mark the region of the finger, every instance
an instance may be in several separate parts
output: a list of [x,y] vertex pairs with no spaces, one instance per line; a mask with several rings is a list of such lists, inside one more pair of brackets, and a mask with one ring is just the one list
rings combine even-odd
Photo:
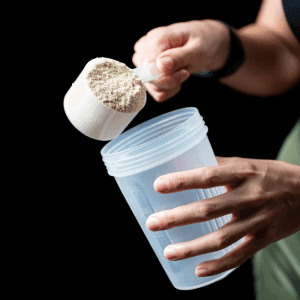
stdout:
[[134,45],[134,50],[135,52],[139,52],[143,50],[145,46],[146,42],[146,35],[142,36]]
[[161,211],[153,214],[149,216],[146,222],[148,229],[152,231],[161,230],[167,230],[175,227],[187,225],[206,221],[229,214],[235,211],[238,203],[240,205],[239,209],[243,208],[241,201],[241,196],[236,191],[232,191],[225,194],[222,194],[218,196],[203,200],[194,202],[184,205],[168,210]]
[[167,49],[169,48],[169,37],[164,30],[158,29],[160,30],[155,30],[151,31],[148,33],[144,43],[141,47],[139,51],[139,53],[141,53],[143,65],[146,65],[155,61],[158,56]]
[[[193,42],[189,42],[182,46],[183,47],[178,47],[170,49],[164,51],[160,54],[158,56],[156,59],[156,64],[158,69],[163,73],[169,74],[181,69],[186,68],[184,69],[190,70],[187,68],[192,62],[194,63],[195,56],[197,52],[197,48],[195,43]],[[198,54],[197,59],[200,61],[197,63],[200,63],[201,57],[203,56],[199,55]],[[168,56],[171,60],[165,60]]]
[[217,161],[219,165],[228,163],[230,161],[230,157],[227,157],[215,156]]
[[251,170],[241,164],[229,164],[218,166],[212,166],[206,167],[185,171],[172,173],[161,176],[156,179],[154,183],[154,187],[156,191],[163,194],[166,193],[172,193],[181,191],[185,190],[196,189],[205,189],[214,187],[219,186],[230,185],[228,184],[234,185],[234,183],[240,182],[247,177]]
[[140,56],[136,53],[134,53],[132,57],[132,61],[135,66],[138,67],[142,66],[142,61]]
[[[161,77],[155,80],[150,83],[146,83],[144,84],[147,90],[154,99],[158,102],[164,102],[168,99],[172,97],[180,91],[181,87],[182,86],[177,86],[187,80],[187,79],[190,75],[187,71],[183,69],[176,72],[171,76],[173,77],[167,76],[165,82],[169,83],[168,84],[164,83],[161,83]],[[135,53],[133,54],[132,60],[133,64],[138,67],[142,65],[142,62],[140,56]]]
[[147,87],[147,89],[150,94],[154,99],[156,101],[159,103],[162,103],[171,98],[178,93],[181,89],[181,85],[178,86],[173,89],[167,90],[165,90],[161,89],[154,86],[153,88],[152,86],[148,89]]
[[195,272],[196,276],[201,277],[211,276],[219,274],[237,267],[241,265],[254,255],[260,248],[254,246],[253,239],[251,238],[245,237],[245,240],[240,244],[220,258],[215,260],[206,261],[200,264],[196,267]]
[[[183,69],[174,73],[172,76],[162,76],[155,80],[150,83],[146,83],[144,84],[147,90],[150,94],[157,102],[162,103],[175,95],[181,90],[181,86],[178,86],[188,79],[190,75],[189,72]],[[132,58],[132,61],[137,68],[142,65],[140,57],[135,53]],[[165,77],[166,79],[161,80],[162,77]]]
[[164,89],[172,89],[179,85],[185,81],[189,78],[190,74],[187,70],[183,69],[169,75],[163,75],[152,82],[152,84],[159,88]]
[[[158,212],[149,216],[146,222],[148,229],[152,231],[161,230],[167,230],[172,228],[201,222],[204,222],[233,213],[232,220],[236,220],[241,219],[245,220],[257,210],[264,212],[264,208],[260,208],[262,203],[259,199],[255,199],[255,195],[244,195],[245,191],[238,188],[237,189],[231,190],[224,194],[194,202],[171,209]],[[267,210],[265,214],[268,216],[269,223],[275,212],[273,209],[272,214]],[[266,221],[262,218],[261,223]]]
[[164,249],[164,253],[166,258],[170,260],[180,260],[185,259],[196,256],[218,251],[222,250],[228,247],[241,239],[245,236],[269,225],[269,216],[258,210],[254,215],[249,215],[247,218],[231,221],[227,223],[217,230],[213,232],[191,241],[175,244],[170,245]]

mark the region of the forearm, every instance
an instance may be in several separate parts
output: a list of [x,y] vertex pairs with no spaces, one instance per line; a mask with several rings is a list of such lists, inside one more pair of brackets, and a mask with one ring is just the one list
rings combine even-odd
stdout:
[[219,79],[219,82],[231,88],[246,94],[258,96],[272,96],[281,94],[288,91],[300,81],[300,60],[299,56],[295,55],[283,40],[283,39],[266,27],[256,24],[251,24],[239,29],[233,29],[236,35],[240,38],[245,54],[245,58],[244,63],[240,66],[238,70],[231,75]]

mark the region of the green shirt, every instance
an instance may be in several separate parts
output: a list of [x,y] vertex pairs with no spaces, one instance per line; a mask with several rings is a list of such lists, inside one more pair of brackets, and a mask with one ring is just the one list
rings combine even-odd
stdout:
[[[300,230],[292,235],[286,238],[271,244],[254,255],[252,259],[255,291],[256,296],[256,300],[300,300]],[[285,161],[292,164],[300,166],[300,118],[285,140],[277,156],[276,160]]]

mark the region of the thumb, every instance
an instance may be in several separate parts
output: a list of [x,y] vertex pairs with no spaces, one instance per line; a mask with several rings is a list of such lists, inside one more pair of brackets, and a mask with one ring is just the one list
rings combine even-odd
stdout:
[[165,74],[169,74],[177,71],[178,70],[185,68],[187,69],[187,66],[193,64],[193,62],[198,61],[196,60],[195,59],[197,54],[197,50],[196,46],[191,43],[188,43],[183,46],[170,49],[167,50],[163,52],[157,57],[156,61],[156,65],[160,72],[164,73]]

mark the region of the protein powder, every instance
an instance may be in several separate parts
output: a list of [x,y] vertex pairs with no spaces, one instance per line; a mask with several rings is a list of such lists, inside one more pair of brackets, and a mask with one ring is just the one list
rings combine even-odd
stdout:
[[90,89],[94,96],[102,103],[113,110],[126,113],[131,113],[140,111],[145,106],[145,100],[146,88],[136,73],[132,69],[128,68],[125,64],[109,58],[102,57],[98,58],[88,73],[86,78]]

